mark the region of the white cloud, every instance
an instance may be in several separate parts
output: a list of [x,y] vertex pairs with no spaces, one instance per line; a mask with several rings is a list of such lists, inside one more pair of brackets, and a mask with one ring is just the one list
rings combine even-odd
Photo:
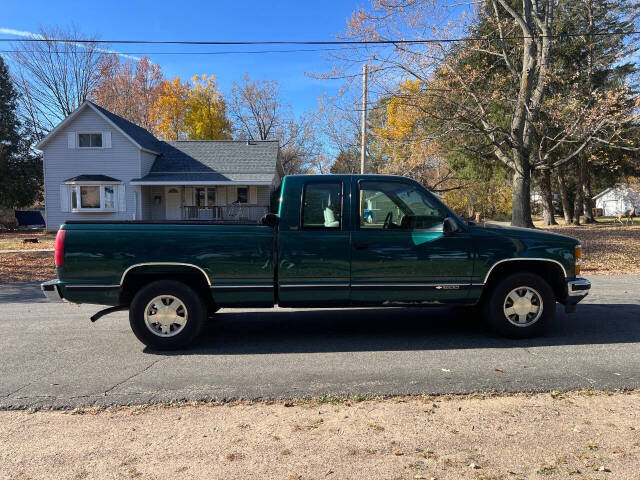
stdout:
[[[44,37],[40,34],[32,32],[8,28],[0,27],[0,34],[11,35],[36,39],[43,39]],[[135,61],[139,61],[141,57],[130,55],[109,49],[95,47],[95,50],[105,53],[114,54],[124,58],[130,59]],[[72,43],[75,45],[82,48],[86,48],[86,45],[81,43]]]

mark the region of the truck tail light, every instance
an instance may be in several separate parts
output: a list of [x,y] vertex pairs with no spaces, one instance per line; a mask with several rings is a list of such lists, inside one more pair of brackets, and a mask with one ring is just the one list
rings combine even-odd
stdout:
[[577,276],[580,274],[582,262],[582,246],[580,245],[576,245],[575,248],[574,252],[575,260],[575,275]]
[[56,267],[60,267],[64,266],[64,246],[65,234],[66,234],[65,230],[60,229],[57,233],[55,241],[55,255],[54,253]]

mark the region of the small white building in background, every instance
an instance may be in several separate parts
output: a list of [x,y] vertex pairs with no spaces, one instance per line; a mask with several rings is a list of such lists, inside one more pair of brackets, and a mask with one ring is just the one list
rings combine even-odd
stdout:
[[603,210],[603,216],[615,216],[628,210],[635,206],[637,213],[640,212],[640,191],[637,187],[633,187],[629,184],[617,184],[614,186],[606,189],[593,197],[595,204],[595,208],[599,208]]

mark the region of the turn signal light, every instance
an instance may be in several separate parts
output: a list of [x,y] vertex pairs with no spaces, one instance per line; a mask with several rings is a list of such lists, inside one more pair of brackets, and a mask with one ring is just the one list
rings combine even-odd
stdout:
[[574,253],[575,261],[575,274],[576,276],[580,274],[582,262],[582,247],[581,245],[577,245],[576,244]]
[[64,264],[64,248],[65,230],[60,229],[57,233],[55,241],[55,251],[54,255],[56,267],[62,267]]

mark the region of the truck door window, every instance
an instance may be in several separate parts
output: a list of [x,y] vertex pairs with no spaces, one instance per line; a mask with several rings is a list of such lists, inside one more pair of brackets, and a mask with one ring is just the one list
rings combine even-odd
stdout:
[[444,215],[424,193],[411,184],[395,181],[361,181],[359,185],[359,225],[361,229],[408,230],[423,230],[442,231]]
[[307,183],[304,188],[303,196],[302,217],[302,228],[311,229],[340,229],[342,220],[342,183],[338,182],[325,182],[323,183]]

